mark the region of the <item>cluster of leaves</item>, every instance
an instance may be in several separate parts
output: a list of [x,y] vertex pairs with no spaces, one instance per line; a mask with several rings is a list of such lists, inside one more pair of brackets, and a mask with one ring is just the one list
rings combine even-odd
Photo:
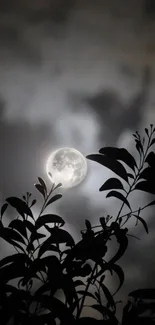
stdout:
[[124,308],[123,313],[122,325],[129,325],[132,323],[139,325],[154,325],[155,323],[155,290],[154,288],[151,288],[147,289],[139,289],[130,293],[129,296],[129,300],[127,304]]
[[[133,135],[135,139],[136,149],[138,152],[139,157],[138,162],[135,159],[127,149],[123,148],[104,147],[99,150],[99,154],[92,154],[87,156],[88,159],[95,161],[108,168],[120,178],[114,177],[110,178],[101,186],[100,191],[105,191],[110,190],[106,196],[106,198],[114,197],[122,201],[122,205],[120,210],[115,220],[122,226],[127,222],[129,218],[133,217],[137,219],[137,221],[141,221],[146,231],[148,232],[147,225],[143,219],[140,216],[141,211],[147,207],[155,204],[155,200],[151,202],[144,207],[140,207],[133,212],[129,202],[129,196],[133,191],[138,190],[146,192],[155,195],[155,183],[151,180],[154,180],[155,176],[155,154],[153,150],[152,152],[152,147],[155,143],[155,129],[151,123],[150,129],[145,128],[146,137],[141,138],[137,130]],[[121,213],[125,205],[128,209],[130,211],[126,214],[121,216]]]
[[[149,129],[145,129],[148,142],[142,141],[137,131],[135,135],[136,147],[139,154],[139,166],[134,158],[126,149],[109,147],[100,149],[99,154],[91,155],[87,158],[98,162],[112,171],[121,179],[112,177],[101,186],[100,191],[109,191],[106,197],[115,197],[123,202],[116,216],[109,216],[101,217],[99,225],[93,227],[87,219],[85,223],[86,228],[81,233],[81,239],[76,244],[70,233],[63,229],[65,222],[59,215],[45,212],[54,202],[61,198],[61,194],[55,194],[56,190],[60,188],[61,184],[53,185],[49,191],[44,181],[39,177],[38,182],[35,186],[42,196],[43,202],[41,210],[38,216],[34,215],[33,207],[37,202],[31,198],[31,194],[27,192],[23,198],[9,197],[1,208],[0,237],[14,247],[15,253],[0,260],[0,317],[2,325],[13,324],[19,325],[34,324],[44,325],[48,324],[52,325],[97,324],[115,325],[119,323],[116,317],[116,306],[115,295],[124,283],[124,274],[122,269],[118,264],[119,259],[123,256],[127,248],[129,235],[128,229],[123,227],[129,218],[133,217],[142,223],[148,233],[147,223],[140,215],[142,210],[151,205],[155,204],[154,200],[143,207],[139,207],[133,211],[128,200],[129,194],[135,190],[141,190],[155,195],[155,189],[152,184],[151,179],[155,169],[155,154],[150,149],[155,142],[153,125]],[[118,287],[113,293],[107,288],[106,279],[107,274],[112,275],[117,274],[119,281]],[[11,221],[7,227],[2,224],[9,206],[16,210],[17,218]],[[84,308],[96,311],[103,320],[97,320],[91,317],[84,317],[83,312]],[[115,239],[117,249],[112,256],[108,259],[108,243]],[[125,205],[130,211],[123,216],[122,212]],[[123,325],[127,325],[126,319],[124,315]],[[132,171],[127,171],[122,162]],[[124,184],[128,186],[127,191]]]

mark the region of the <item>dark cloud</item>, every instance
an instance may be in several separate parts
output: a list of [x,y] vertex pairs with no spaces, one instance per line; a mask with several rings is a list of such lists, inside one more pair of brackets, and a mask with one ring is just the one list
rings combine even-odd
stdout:
[[38,125],[34,127],[24,121],[17,121],[10,123],[8,123],[1,118],[0,133],[0,150],[2,159],[0,161],[0,174],[1,186],[0,190],[1,194],[1,201],[9,195],[13,196],[16,195],[21,195],[27,191],[31,191],[32,187],[38,176],[44,174],[43,167],[45,163],[45,158],[51,149],[52,140],[54,144],[54,136],[51,131],[51,126],[43,124]]
[[149,17],[150,18],[154,19],[155,17],[155,4],[154,0],[145,0],[144,3],[144,10]]
[[16,0],[14,1],[6,0],[2,0],[0,6],[0,12],[4,14],[5,13],[13,13],[15,14],[26,21],[28,21],[32,23],[39,23],[46,20],[47,21],[60,24],[64,23],[68,20],[70,13],[70,12],[74,6],[75,1],[73,0],[42,0],[38,1],[34,0],[30,1],[20,1]]
[[94,95],[84,98],[83,101],[88,105],[89,105],[96,115],[101,126],[100,139],[100,143],[102,144],[103,139],[107,139],[109,145],[117,145],[117,142],[121,134],[125,131],[129,129],[133,131],[138,129],[140,125],[143,118],[145,108],[146,110],[147,101],[149,97],[149,90],[151,83],[151,73],[150,68],[146,67],[143,73],[142,82],[140,91],[129,100],[126,104],[121,97],[116,91],[112,90],[104,90]]
[[0,24],[0,38],[1,42],[0,46],[1,50],[1,59],[5,59],[5,57],[3,57],[3,51],[7,51],[8,52],[8,56],[12,62],[14,60],[19,62],[19,60],[26,64],[31,65],[34,67],[38,66],[40,64],[41,60],[40,54],[37,50],[35,43],[33,42],[31,37],[26,37],[26,28],[17,17],[14,17],[14,19],[12,19],[8,17],[7,19],[1,19]]

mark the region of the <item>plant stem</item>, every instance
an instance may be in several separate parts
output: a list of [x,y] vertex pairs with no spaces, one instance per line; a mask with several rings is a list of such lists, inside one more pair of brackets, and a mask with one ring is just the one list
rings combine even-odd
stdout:
[[[143,169],[145,161],[148,151],[150,147],[151,138],[153,133],[153,131],[150,135],[149,140],[148,138],[148,142],[145,153],[143,151],[142,155],[143,154],[142,160],[141,158],[141,154],[140,157],[140,164],[138,170],[138,172],[132,184],[133,185],[130,185],[129,189],[125,198],[127,199],[130,193],[134,190],[133,186],[137,183],[139,175],[140,175],[142,169]],[[125,203],[123,202],[116,218],[115,222],[117,222],[121,213]],[[131,214],[129,213],[125,215]]]
[[95,264],[90,277],[88,280],[85,290],[85,293],[82,298],[81,304],[78,311],[77,316],[77,318],[79,318],[81,314],[85,300],[87,292],[88,292],[89,287],[91,283],[91,281],[94,275],[96,268],[97,264],[95,262]]

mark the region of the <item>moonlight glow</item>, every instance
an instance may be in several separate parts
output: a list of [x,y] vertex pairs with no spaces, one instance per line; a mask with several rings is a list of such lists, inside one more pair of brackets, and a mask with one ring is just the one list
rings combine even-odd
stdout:
[[[50,180],[56,184],[61,183],[62,183],[62,186],[67,188],[76,186],[82,182],[82,181],[85,177],[87,173],[87,165],[86,158],[77,150],[73,148],[60,148],[52,153],[48,159],[47,161],[46,168],[47,175],[49,176]],[[52,176],[49,175],[50,172]]]

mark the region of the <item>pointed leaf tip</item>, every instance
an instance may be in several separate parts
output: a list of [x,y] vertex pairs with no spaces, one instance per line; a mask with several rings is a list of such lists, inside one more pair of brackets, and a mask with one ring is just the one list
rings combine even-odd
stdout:
[[1,211],[1,219],[4,214],[8,206],[8,203],[6,203],[2,206]]
[[99,150],[99,153],[103,154],[110,157],[115,160],[119,160],[122,161],[127,165],[128,165],[133,171],[136,166],[137,168],[137,166],[136,162],[133,156],[129,153],[127,149],[123,148],[108,147],[104,147]]
[[124,190],[124,188],[121,182],[121,181],[116,178],[111,178],[109,179],[103,184],[99,190],[100,191],[104,191],[112,189],[120,189]]
[[149,233],[147,225],[144,219],[137,215],[133,214],[132,215],[138,219],[136,220],[139,220],[143,225],[146,232]]
[[131,210],[130,204],[129,203],[127,199],[120,193],[116,191],[112,191],[108,193],[106,197],[108,198],[109,197],[114,197],[120,200],[125,204],[127,205],[130,210]]
[[87,159],[89,159],[93,161],[95,161],[99,163],[105,167],[109,169],[116,174],[126,181],[128,184],[128,176],[126,171],[124,167],[119,161],[115,160],[111,157],[105,155],[99,154],[92,154],[87,156]]

